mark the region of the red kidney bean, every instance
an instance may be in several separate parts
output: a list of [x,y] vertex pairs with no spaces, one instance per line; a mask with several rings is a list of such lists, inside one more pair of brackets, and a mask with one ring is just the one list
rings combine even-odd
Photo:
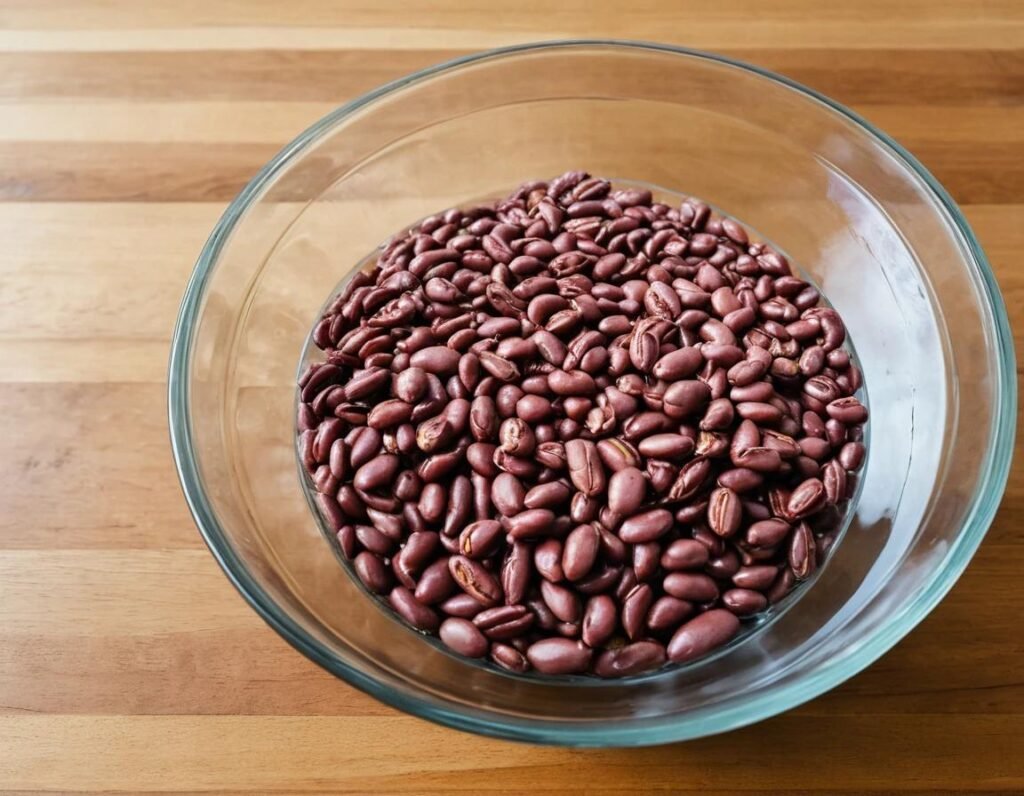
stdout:
[[353,558],[353,567],[359,578],[369,591],[380,594],[385,593],[391,585],[392,579],[391,574],[382,561],[380,557],[368,551],[363,551]]
[[608,484],[607,493],[608,506],[615,513],[623,517],[629,516],[636,512],[644,501],[647,483],[641,471],[634,467],[624,467],[613,474]]
[[483,610],[474,616],[473,623],[489,640],[508,641],[522,636],[530,630],[535,620],[535,615],[525,605],[506,605]]
[[571,581],[579,581],[591,571],[597,559],[600,547],[600,534],[592,524],[585,524],[577,527],[566,537],[561,561],[564,577]]
[[553,512],[547,509],[527,509],[506,520],[506,528],[509,536],[515,539],[527,539],[546,535],[554,530],[555,522],[555,516]]
[[450,573],[448,560],[443,558],[437,560],[425,568],[416,585],[414,595],[417,601],[425,605],[433,605],[446,599],[455,591],[456,585]]
[[440,611],[449,616],[471,619],[484,609],[482,605],[469,595],[463,592],[459,592],[440,603],[438,607]]
[[581,616],[582,608],[579,597],[575,591],[565,586],[557,584],[545,579],[540,581],[540,593],[544,602],[555,616],[562,622],[577,622]]
[[531,573],[530,559],[531,552],[528,546],[520,542],[514,542],[508,549],[501,567],[501,583],[505,596],[506,603],[513,604],[521,602],[525,595],[529,584]]
[[511,517],[524,510],[526,491],[521,481],[515,476],[507,472],[502,472],[495,477],[491,485],[491,502],[502,516]]
[[526,657],[518,650],[511,646],[499,643],[491,644],[491,650],[490,654],[492,659],[497,665],[514,673],[524,673],[530,669],[530,665]]
[[505,534],[499,522],[491,520],[483,520],[474,522],[463,529],[459,535],[459,549],[463,555],[475,559],[482,559],[487,557],[497,550]]
[[410,624],[420,630],[435,632],[439,628],[440,620],[436,612],[416,600],[412,592],[404,586],[397,586],[389,593],[389,603],[398,614]]
[[850,442],[843,445],[837,457],[841,465],[846,469],[852,471],[858,470],[862,464],[865,452],[865,446],[859,442]]
[[809,577],[816,568],[815,541],[812,531],[806,523],[799,523],[792,536],[788,553],[788,558],[790,569],[797,580],[803,580]]
[[668,595],[664,595],[656,600],[652,605],[647,616],[647,628],[655,633],[663,633],[673,630],[677,627],[694,612],[694,603]]
[[816,512],[825,506],[828,498],[824,484],[818,478],[809,478],[804,481],[792,492],[786,505],[786,512],[788,516],[794,519],[805,517]]
[[606,479],[602,463],[593,442],[581,439],[572,439],[567,441],[565,446],[566,456],[570,479],[579,491],[588,496],[594,496],[604,491],[606,484]]
[[735,588],[724,592],[722,596],[722,602],[726,608],[736,615],[742,617],[750,616],[766,609],[768,604],[767,598],[758,591],[741,588]]
[[713,531],[723,538],[731,537],[738,531],[742,518],[742,507],[736,492],[726,487],[720,487],[712,492],[709,500],[707,512],[708,524]]
[[725,644],[735,636],[741,624],[735,615],[725,609],[712,609],[692,619],[678,629],[673,636],[667,648],[668,659],[676,663],[686,662],[702,656]]
[[640,441],[638,447],[640,454],[649,458],[670,459],[683,458],[693,453],[695,446],[692,438],[678,434],[665,434],[653,434]]
[[778,567],[771,565],[751,565],[741,567],[732,577],[733,583],[740,588],[764,592],[771,586],[778,573]]
[[629,639],[635,641],[643,630],[646,618],[654,598],[654,593],[649,584],[643,583],[636,586],[627,594],[622,603],[621,616],[621,624]]
[[479,658],[485,656],[490,646],[483,633],[469,620],[463,618],[451,617],[441,623],[439,630],[439,636],[445,644],[459,654],[472,658]]
[[709,558],[708,549],[698,541],[691,539],[678,539],[667,545],[661,555],[660,563],[663,568],[670,571],[700,569],[706,564]]
[[666,662],[666,652],[664,646],[656,642],[645,640],[601,652],[594,661],[594,673],[601,677],[610,678],[628,676],[660,668]]
[[654,509],[631,517],[623,522],[618,533],[619,538],[627,544],[640,544],[653,541],[664,535],[672,527],[674,520],[672,513],[664,509]]
[[501,585],[493,575],[478,562],[463,556],[456,555],[448,559],[448,569],[456,584],[464,591],[486,607],[494,606],[501,601],[502,597]]
[[553,582],[558,582],[566,578],[562,564],[564,547],[562,541],[557,539],[545,539],[537,544],[533,552],[534,566],[543,579]]
[[546,674],[571,674],[585,672],[590,665],[592,650],[581,642],[563,638],[546,638],[532,644],[526,651],[526,656],[532,666],[539,672]]
[[611,638],[617,626],[617,607],[615,602],[610,596],[600,594],[588,599],[582,622],[581,629],[582,638],[585,644],[592,648],[600,647]]
[[616,437],[600,440],[596,446],[598,454],[603,464],[614,473],[629,467],[636,468],[641,462],[639,453],[633,445],[625,440]]
[[665,576],[662,586],[665,592],[674,597],[681,599],[700,603],[712,601],[719,597],[719,589],[712,578],[704,574],[677,572],[672,572]]

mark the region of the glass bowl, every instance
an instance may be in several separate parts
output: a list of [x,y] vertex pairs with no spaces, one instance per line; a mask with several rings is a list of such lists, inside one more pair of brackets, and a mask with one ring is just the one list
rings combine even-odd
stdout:
[[[171,348],[169,410],[173,451],[186,498],[209,548],[246,600],[292,645],[339,677],[399,709],[455,727],[504,738],[580,746],[645,745],[698,737],[750,724],[808,700],[866,668],[914,627],[955,583],[986,532],[1005,486],[1013,441],[1016,396],[1012,344],[1003,303],[984,255],[958,208],[932,176],[900,146],[841,106],[780,76],[717,56],[652,44],[584,40],[526,45],[463,58],[411,75],[345,105],[307,130],[264,167],[228,208],[206,244],[187,289]],[[438,210],[504,194],[523,180],[553,176],[571,167],[695,196],[721,208],[779,246],[818,284],[846,321],[864,370],[872,413],[866,440],[869,452],[848,531],[819,578],[786,610],[717,656],[657,674],[620,681],[524,679],[456,657],[391,617],[348,575],[308,506],[295,455],[295,381],[311,327],[332,290],[391,233]]]

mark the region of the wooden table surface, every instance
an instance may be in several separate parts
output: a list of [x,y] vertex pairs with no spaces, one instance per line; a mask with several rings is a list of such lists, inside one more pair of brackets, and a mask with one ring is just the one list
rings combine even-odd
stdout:
[[342,101],[414,69],[480,48],[555,37],[600,36],[653,39],[715,50],[782,72],[855,108],[917,154],[961,203],[992,261],[1019,334],[1024,320],[1024,2],[916,0],[564,3],[434,2],[247,0],[0,0],[0,675],[0,788],[21,792],[518,792],[763,791],[1024,790],[1024,650],[1020,601],[1024,553],[1024,470],[1016,468],[999,516],[966,574],[945,601],[910,637],[864,673],[824,697],[758,726],[687,744],[633,751],[569,751],[480,739],[397,713],[335,679],[292,650],[243,603],[206,550],[187,512],[172,465],[165,419],[165,374],[169,337],[183,288],[203,241],[230,198],[284,142]]

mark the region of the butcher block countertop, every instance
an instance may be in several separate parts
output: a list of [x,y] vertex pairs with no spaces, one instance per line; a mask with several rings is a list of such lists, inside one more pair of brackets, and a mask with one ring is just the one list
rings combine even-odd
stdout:
[[0,790],[12,792],[445,793],[781,793],[931,791],[1024,792],[1024,469],[1015,467],[999,516],[966,573],[937,610],[891,652],[845,685],[781,716],[730,734],[682,744],[637,750],[563,750],[478,738],[398,713],[336,679],[293,650],[244,603],[208,553],[186,509],[169,452],[164,391],[169,339],[184,286],[205,238],[230,199],[285,142],[338,104],[412,70],[482,48],[564,36],[648,39],[713,50],[783,73],[854,108],[917,155],[959,201],[991,259],[1018,335],[1024,327],[1024,4],[1018,0],[950,0],[569,2],[283,0],[0,0]]

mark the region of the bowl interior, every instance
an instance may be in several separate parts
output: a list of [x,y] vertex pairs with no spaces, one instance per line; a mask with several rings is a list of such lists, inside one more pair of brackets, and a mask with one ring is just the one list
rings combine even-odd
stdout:
[[[906,633],[948,589],[983,535],[1006,480],[1014,399],[1005,317],[979,252],[954,208],[902,154],[834,106],[776,79],[725,61],[672,49],[604,43],[525,47],[464,61],[389,87],[324,120],[281,154],[234,203],[208,244],[186,298],[171,365],[172,435],[186,493],[210,546],[243,592],[281,633],[316,660],[379,697],[424,716],[483,732],[542,741],[582,744],[653,743],[721,731],[793,706],[858,671]],[[343,570],[304,500],[294,452],[294,379],[309,331],[331,291],[385,238],[423,216],[480,198],[500,196],[523,180],[557,174],[570,167],[702,197],[785,249],[843,315],[861,360],[870,397],[869,454],[849,532],[820,577],[787,612],[720,656],[654,677],[573,686],[515,677],[460,661],[406,628],[379,608]]]

